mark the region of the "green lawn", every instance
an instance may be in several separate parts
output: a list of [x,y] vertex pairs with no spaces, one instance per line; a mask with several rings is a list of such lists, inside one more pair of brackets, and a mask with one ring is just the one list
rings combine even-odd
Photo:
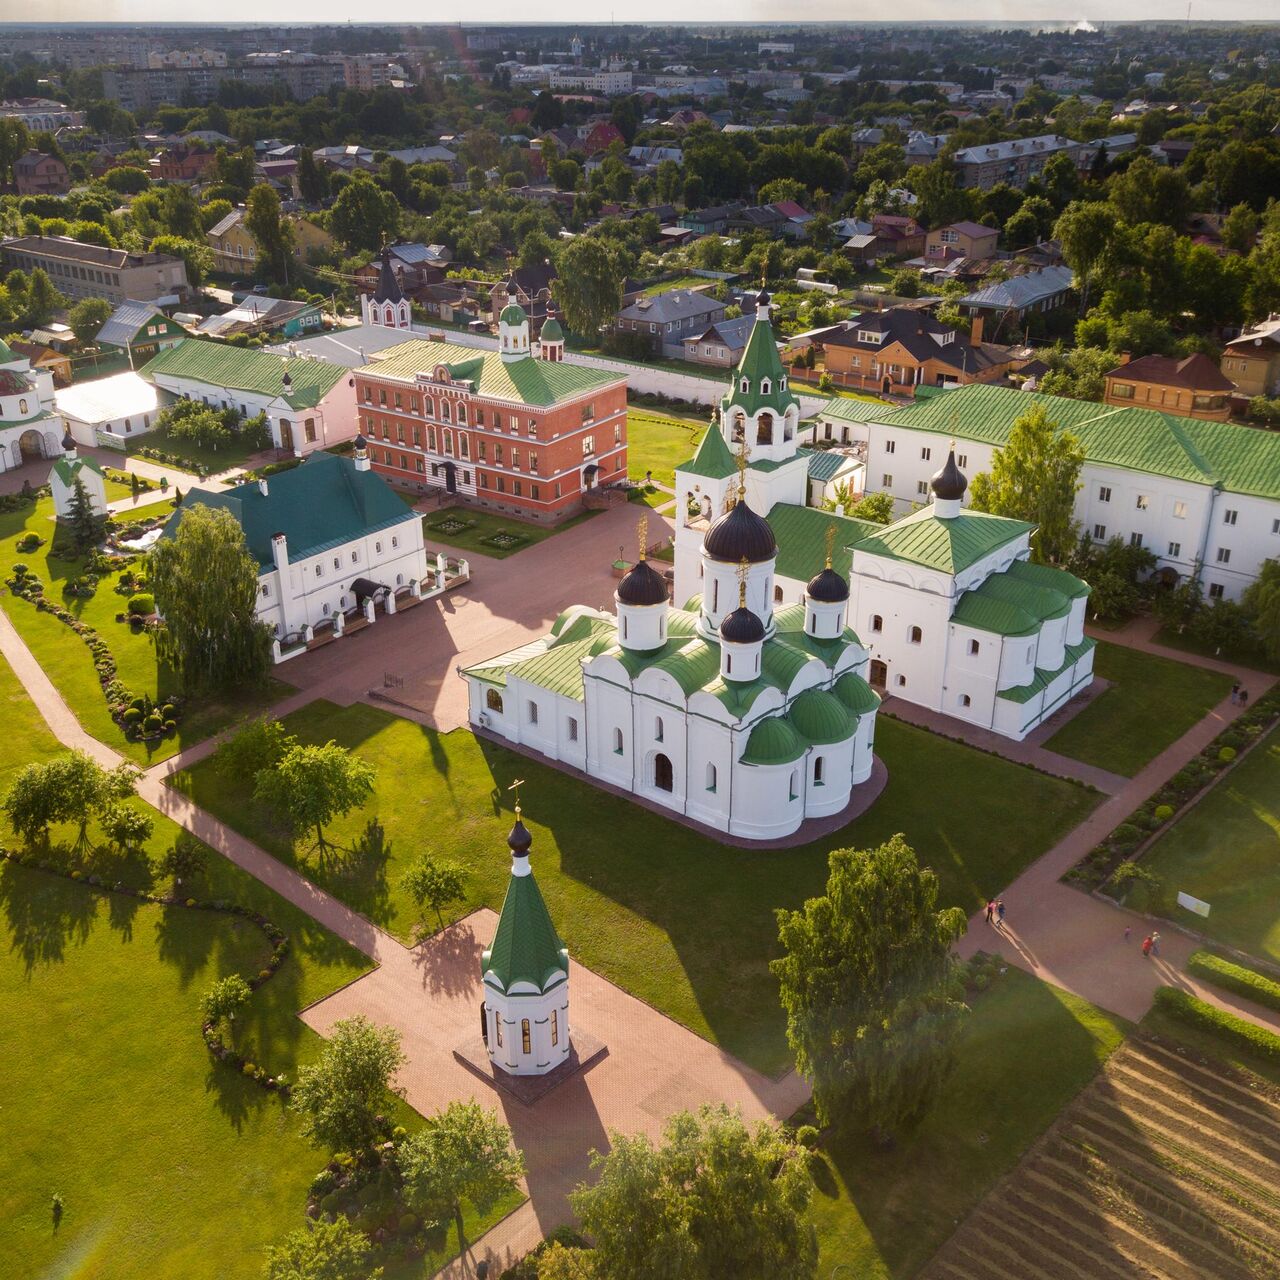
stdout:
[[[4,1141],[0,1146],[0,1252],[5,1280],[42,1280],[53,1275],[128,1280],[141,1276],[182,1276],[184,1280],[252,1280],[260,1275],[263,1247],[303,1224],[307,1186],[325,1161],[279,1098],[211,1059],[200,1037],[198,1000],[216,977],[259,969],[271,949],[257,928],[233,917],[140,903],[7,862],[0,865],[0,1019],[10,1032],[0,1086]],[[254,996],[241,1024],[240,1042],[255,1061],[291,1076],[322,1044],[295,1013],[368,969],[368,960],[221,857],[211,854],[197,892],[250,904],[290,933],[293,948],[279,972]],[[9,729],[0,751],[0,788],[21,763],[54,755],[60,750],[9,669],[0,659],[0,699]],[[69,829],[53,832],[53,857],[71,859],[133,885],[158,884],[152,861],[173,842],[177,827],[159,816],[145,855],[72,854]],[[440,1256],[390,1273],[394,1280],[425,1280],[444,1259]],[[57,1192],[65,1203],[63,1219],[55,1231],[50,1200]],[[483,1223],[471,1222],[467,1233],[473,1240]]]
[[[257,712],[288,690],[281,682],[273,680],[266,691],[256,691],[223,701],[204,700],[189,706],[175,735],[150,743],[129,743],[111,718],[88,647],[71,628],[0,586],[0,604],[87,732],[139,762],[157,762],[211,735],[248,712]],[[119,679],[136,692],[160,700],[178,690],[178,681],[169,668],[159,663],[151,637],[115,620],[128,598],[114,590],[119,575],[103,576],[93,597],[75,600],[62,595],[66,581],[83,573],[83,563],[54,557],[51,550],[55,529],[51,499],[41,499],[32,509],[0,514],[0,580],[10,577],[12,564],[23,563],[42,580],[46,597],[61,604],[97,629],[117,660]],[[20,533],[32,529],[46,541],[35,552],[19,553],[15,544]]]
[[643,409],[629,408],[628,413],[628,475],[632,480],[641,481],[648,470],[652,470],[654,480],[669,487],[674,485],[676,467],[692,458],[708,423],[689,418],[680,418]]
[[648,287],[643,291],[641,296],[656,296],[665,292],[681,289],[694,289],[699,288],[706,289],[714,286],[718,281],[701,276],[688,274],[660,282]]
[[309,840],[294,841],[206,761],[173,779],[202,805],[288,862],[305,863],[308,876],[404,938],[413,924],[412,906],[397,882],[406,863],[424,849],[455,860],[466,868],[468,895],[454,919],[481,905],[499,906],[508,878],[509,783],[524,778],[526,819],[535,835],[534,864],[555,919],[575,957],[707,1038],[763,1069],[776,1073],[788,1062],[775,986],[766,964],[776,952],[775,907],[795,907],[825,886],[827,853],[836,847],[872,845],[902,831],[940,876],[943,901],[973,910],[1084,817],[1097,800],[1093,792],[885,718],[878,726],[877,747],[890,773],[888,788],[867,814],[836,835],[790,851],[749,852],[708,839],[638,806],[461,731],[444,735],[363,704],[343,708],[315,701],[285,721],[305,741],[335,740],[359,751],[379,772],[375,799],[333,828],[336,841],[352,848],[374,815],[385,827],[386,857],[372,863],[353,856],[322,864],[308,854]]
[[479,555],[502,560],[597,515],[598,511],[585,511],[557,526],[546,526],[466,506],[455,506],[423,516],[424,537],[429,549],[442,549],[460,552],[468,556]]
[[1130,778],[1193,726],[1230,692],[1232,680],[1224,675],[1100,640],[1095,651],[1095,674],[1111,682],[1111,686],[1043,744],[1050,750]]
[[1247,759],[1223,778],[1193,809],[1166,832],[1144,856],[1141,864],[1160,876],[1172,894],[1182,890],[1211,904],[1210,915],[1205,919],[1174,907],[1175,919],[1197,931],[1276,963],[1280,961],[1280,730],[1273,730],[1267,740],[1256,746]]
[[110,519],[113,524],[126,525],[172,515],[175,509],[171,499],[158,499],[153,495],[140,495],[138,502],[111,513]]
[[1125,1035],[1120,1020],[1011,966],[987,992],[972,998],[969,1025],[961,1041],[957,1067],[938,1104],[918,1131],[888,1151],[877,1150],[869,1142],[832,1140],[825,1161],[816,1168],[813,1214],[820,1242],[820,1276],[828,1277],[839,1263],[860,1280],[900,1280],[915,1275],[971,1209],[1049,1125],[1059,1111],[1084,1087]]
[[[258,451],[244,447],[236,441],[221,449],[214,449],[198,446],[193,441],[149,434],[139,438],[131,452],[135,452],[139,446],[154,448],[183,460],[190,465],[190,471],[185,473],[193,478],[197,468],[203,468],[209,473],[218,473],[233,467],[241,466]],[[158,466],[165,467],[171,465],[138,455]],[[179,468],[174,467],[175,474],[182,478]]]
[[1207,657],[1219,657],[1223,660],[1266,673],[1280,675],[1280,661],[1269,660],[1259,649],[1217,651],[1211,646],[1205,645],[1189,634],[1180,634],[1169,627],[1162,627],[1154,636],[1156,643],[1175,650]]

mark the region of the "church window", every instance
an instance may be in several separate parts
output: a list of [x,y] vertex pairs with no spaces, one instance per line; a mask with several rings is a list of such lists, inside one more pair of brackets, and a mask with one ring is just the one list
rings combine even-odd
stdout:
[[381,541],[377,541],[375,544],[375,552],[380,555],[383,550],[383,545]]
[[307,443],[315,443],[317,438],[315,422],[314,418],[307,418],[304,423],[304,436]]
[[971,656],[975,656],[979,654],[980,650],[980,642],[972,638],[968,643],[968,654]]
[[760,393],[763,395],[769,395],[771,392],[771,383],[768,378],[764,378],[761,382]]
[[931,447],[921,447],[921,459],[928,462],[931,458]]
[[712,593],[712,613],[718,611],[718,590],[719,584],[718,580],[713,580]]
[[624,640],[629,639],[629,634],[628,619],[627,615],[623,615],[622,622],[622,635]]
[[749,381],[746,377],[742,377],[740,385],[740,389],[743,394],[749,393]]
[[466,406],[461,403],[457,405],[456,419],[459,424],[466,424],[467,420],[467,415]]
[[569,717],[567,721],[567,736],[570,741],[578,741],[578,720],[574,717]]
[[715,792],[717,788],[717,771],[716,766],[712,763],[708,763],[706,767],[706,790],[710,792]]
[[892,488],[893,482],[893,475],[890,473],[884,473],[882,477],[882,488],[887,489]]
[[799,778],[799,771],[793,770],[790,775],[789,784],[789,800],[793,801],[798,798]]
[[968,464],[967,459],[967,455],[963,454],[957,454],[957,466],[962,469],[966,468]]
[[500,1015],[495,1015],[496,1039],[496,1043],[499,1048],[503,1047],[504,1042],[503,1037],[503,1030],[502,1021]]
[[23,415],[27,414],[28,410],[28,403],[26,399],[19,399],[19,413]]
[[971,699],[970,695],[962,694],[959,699],[959,705],[963,708],[967,708],[971,706]]
[[902,688],[906,687],[906,677],[899,673],[895,678],[895,683],[897,687]]
[[884,443],[884,450],[887,454],[891,454],[895,453],[896,447],[896,442],[888,438]]
[[458,456],[464,459],[469,458],[469,439],[466,433],[459,433],[458,442]]
[[358,550],[353,550],[351,553],[351,559],[352,563],[359,563],[359,554]]
[[453,437],[452,432],[442,431],[443,441],[443,452],[447,455],[453,455]]
[[270,598],[270,585],[264,583],[261,587],[260,592],[263,598]]
[[424,405],[425,415],[430,418],[435,416],[435,404],[434,399],[427,396],[424,400]]
[[620,755],[624,753],[624,742],[623,733],[621,728],[615,728],[614,733],[614,753]]
[[531,1039],[530,1022],[527,1018],[521,1020],[522,1052],[527,1055],[531,1052]]
[[773,594],[774,602],[778,604],[783,603],[783,589],[779,586],[775,586]]
[[732,654],[727,652],[725,656],[726,660],[726,674],[732,674]]
[[318,577],[323,576],[324,570],[324,566],[320,563],[315,564],[315,575]]
[[918,644],[922,642],[922,629],[918,626],[912,626],[909,631],[909,642],[913,644]]
[[877,614],[872,616],[871,625],[871,631],[874,633],[880,633],[883,629],[883,621],[882,616]]
[[817,626],[816,628],[817,618],[816,613],[810,612],[807,619],[808,627],[808,631],[812,634],[816,634]]
[[655,721],[655,740],[660,742],[664,740],[664,725],[661,717],[657,717]]
[[529,724],[538,724],[538,706],[535,701],[531,700],[527,703],[528,717]]
[[918,496],[923,496],[927,495],[929,491],[929,487],[927,482],[923,480],[917,482],[916,490]]
[[339,570],[341,567],[341,561],[340,557],[336,556],[333,559],[333,566],[335,570]]
[[447,422],[451,420],[450,403],[446,400],[442,400],[440,407],[440,416],[441,420]]
[[559,1037],[558,1032],[558,1011],[553,1009],[551,1012],[551,1043],[553,1047],[557,1046]]
[[780,390],[785,392],[787,384],[787,379],[785,375],[781,376],[779,386],[780,386]]
[[818,786],[824,785],[824,768],[825,758],[821,756],[817,756],[814,760],[813,775],[814,784]]
[[391,539],[391,545],[393,549],[398,548],[398,536],[393,535]]

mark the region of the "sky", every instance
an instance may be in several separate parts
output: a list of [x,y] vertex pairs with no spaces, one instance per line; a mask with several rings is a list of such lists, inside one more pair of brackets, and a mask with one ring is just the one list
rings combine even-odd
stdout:
[[[510,23],[525,15],[538,21],[571,23],[688,21],[695,16],[698,22],[765,23],[819,21],[876,20],[867,9],[856,10],[847,0],[705,0],[693,10],[686,0],[552,0],[542,5],[521,8],[506,0],[470,0],[465,6],[438,0],[374,0],[359,9],[360,22],[409,23]],[[1056,25],[1082,18],[1094,21],[1184,20],[1187,0],[1086,0],[1065,0],[1077,17],[1071,18],[1052,0],[917,0],[910,8],[913,21],[989,21],[1025,25],[1041,21]],[[183,0],[45,0],[40,6],[40,20],[56,22],[176,22],[192,20],[192,6]],[[216,17],[227,22],[346,22],[353,18],[352,0],[220,0]],[[1272,0],[1192,0],[1192,17],[1196,20],[1276,21],[1280,16]],[[0,22],[32,21],[32,9],[21,0],[0,0]],[[196,21],[210,22],[215,14],[204,8]]]

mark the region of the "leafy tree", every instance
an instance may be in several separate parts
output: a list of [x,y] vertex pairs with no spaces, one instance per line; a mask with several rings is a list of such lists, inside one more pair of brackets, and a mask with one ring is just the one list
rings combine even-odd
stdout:
[[154,822],[150,815],[123,801],[117,801],[103,808],[99,815],[100,826],[110,841],[122,850],[137,849],[150,838],[154,829]]
[[76,548],[83,553],[94,547],[101,540],[107,517],[95,509],[92,499],[80,478],[76,476],[73,483],[73,489],[67,510],[67,522]]
[[800,911],[777,911],[784,956],[770,964],[780,984],[788,1037],[799,1071],[812,1082],[820,1122],[888,1134],[917,1123],[934,1103],[954,1063],[954,1046],[968,1009],[952,997],[952,946],[965,930],[964,913],[956,907],[938,911],[936,874],[918,866],[915,853],[900,834],[875,849],[833,851],[825,896],[808,900]]
[[175,838],[173,843],[160,860],[160,869],[163,875],[171,876],[176,886],[199,875],[205,868],[207,861],[207,849],[197,839],[185,831],[181,831]]
[[233,190],[240,201],[245,199],[256,180],[256,162],[252,148],[244,147],[237,151],[229,151],[224,147],[218,147],[214,161],[210,168],[211,179],[214,184]]
[[1040,563],[1055,563],[1068,557],[1074,546],[1077,532],[1073,514],[1075,495],[1079,488],[1084,452],[1075,436],[1050,421],[1043,402],[1035,404],[1015,421],[1007,444],[994,455],[991,472],[975,476],[971,489],[971,503],[976,510],[1032,522],[1038,526],[1032,538],[1033,557]]
[[207,232],[227,215],[231,212],[234,206],[228,199],[212,199],[203,204],[200,208],[200,220],[202,232]]
[[621,303],[624,274],[620,264],[618,250],[609,240],[597,235],[582,235],[568,242],[560,251],[557,262],[557,276],[552,285],[552,291],[569,328],[585,339],[594,339],[600,330],[616,313]]
[[1054,236],[1061,244],[1064,258],[1074,271],[1080,299],[1080,313],[1085,313],[1094,274],[1117,239],[1119,220],[1114,206],[1101,202],[1078,201],[1068,205],[1054,226]]
[[303,201],[309,204],[320,204],[329,194],[329,185],[328,176],[324,169],[317,163],[311,150],[304,148],[299,153],[296,174],[300,194]]
[[522,1155],[512,1147],[511,1131],[496,1115],[475,1102],[454,1102],[401,1144],[398,1156],[407,1201],[425,1216],[438,1217],[453,1214],[460,1240],[463,1236],[463,1205],[468,1202],[481,1217],[503,1197],[514,1189],[524,1170]]
[[214,766],[220,774],[243,785],[251,783],[261,771],[275,768],[291,748],[297,745],[297,738],[286,732],[283,721],[264,715],[247,723],[230,738],[220,744],[214,754]]
[[263,1280],[382,1280],[383,1268],[370,1268],[371,1246],[368,1237],[352,1225],[347,1217],[339,1214],[333,1222],[317,1221],[291,1233],[281,1245],[268,1247]]
[[391,1086],[392,1076],[407,1060],[400,1046],[400,1033],[389,1027],[377,1027],[362,1015],[338,1021],[315,1063],[302,1066],[290,1096],[290,1104],[303,1118],[304,1134],[332,1151],[364,1152],[381,1136],[384,1126],[382,1111],[390,1094],[403,1092]]
[[1254,246],[1260,223],[1259,215],[1249,204],[1241,203],[1234,206],[1223,220],[1221,231],[1222,242],[1225,247],[1239,253],[1246,253]]
[[554,246],[549,236],[539,228],[535,228],[526,234],[521,242],[518,254],[518,263],[520,267],[530,267],[539,266],[553,257]]
[[165,619],[160,646],[182,676],[185,687],[194,691],[248,686],[264,680],[271,661],[270,632],[257,618],[258,566],[248,551],[242,529],[230,512],[197,503],[183,505],[175,536],[158,541],[149,553],[147,573],[159,611]]
[[596,1266],[594,1250],[567,1245],[557,1240],[553,1240],[535,1259],[536,1271],[536,1280],[599,1280],[600,1274]]
[[259,183],[250,192],[246,208],[245,226],[257,246],[259,267],[269,273],[270,278],[283,284],[288,284],[289,258],[294,248],[294,234],[292,226],[283,218],[279,196],[269,184]]
[[372,253],[378,251],[385,240],[395,237],[399,226],[400,206],[394,195],[376,184],[366,175],[357,173],[339,194],[329,214],[329,231],[352,253]]
[[201,239],[205,229],[201,221],[201,210],[190,188],[182,183],[175,183],[164,189],[162,201],[162,218],[169,234],[180,238],[196,241]]
[[136,166],[116,166],[105,172],[101,180],[104,185],[114,192],[125,195],[136,195],[146,190],[150,185],[150,176],[148,172]]
[[213,269],[213,256],[210,247],[201,241],[167,234],[153,236],[149,246],[150,250],[179,258],[183,261],[188,282],[194,288],[199,288]]
[[1260,645],[1265,655],[1272,661],[1280,661],[1280,560],[1270,559],[1262,564],[1258,577],[1244,592],[1242,603],[1245,612],[1256,633]]
[[1185,223],[1191,207],[1190,192],[1186,177],[1180,171],[1158,163],[1152,156],[1144,154],[1138,156],[1126,169],[1111,180],[1108,198],[1123,220],[1133,225],[1145,223],[1161,223],[1177,229]]
[[105,298],[85,298],[76,304],[69,313],[68,322],[77,339],[84,344],[91,344],[113,312],[112,306]]
[[452,862],[435,860],[427,854],[421,854],[401,877],[401,886],[409,893],[422,915],[427,910],[433,910],[437,916],[438,923],[443,927],[442,907],[461,900],[465,897],[464,874],[461,867]]
[[891,523],[893,519],[893,496],[886,492],[865,494],[865,495],[849,509],[845,513],[856,518],[884,525]]
[[1117,364],[1118,358],[1113,351],[1089,346],[1078,346],[1070,350],[1056,349],[1047,354],[1049,370],[1040,380],[1039,387],[1044,393],[1086,400],[1101,400],[1105,387],[1105,374]]
[[87,828],[94,815],[135,794],[137,770],[126,764],[109,771],[82,751],[72,751],[42,764],[29,764],[16,776],[5,797],[3,808],[13,829],[29,842],[43,836],[52,822],[79,822],[77,845],[82,846],[87,842]]
[[238,974],[232,974],[217,981],[206,991],[201,1000],[201,1009],[204,1020],[216,1027],[225,1022],[233,1022],[236,1014],[250,999],[252,992],[244,978]]
[[728,1108],[704,1106],[696,1115],[683,1112],[670,1117],[658,1148],[645,1136],[610,1135],[609,1154],[593,1153],[592,1166],[599,1178],[575,1190],[570,1201],[596,1246],[590,1256],[591,1274],[602,1280],[715,1280],[732,1275],[736,1280],[799,1280],[816,1275],[817,1251],[813,1228],[804,1218],[813,1187],[805,1153],[793,1145],[775,1123],[762,1122],[753,1129]]
[[288,817],[297,828],[314,828],[317,850],[329,847],[323,829],[325,824],[359,806],[372,794],[375,772],[371,766],[331,740],[323,746],[295,745],[288,749],[275,767],[261,771],[256,778],[254,795]]
[[38,327],[48,324],[56,311],[65,306],[66,301],[62,294],[55,288],[44,269],[37,267],[31,273],[26,286],[23,327]]
[[953,161],[945,155],[927,165],[917,167],[911,171],[909,182],[919,199],[917,215],[924,226],[939,227],[964,219],[971,211],[971,199],[968,191],[959,186],[958,172]]

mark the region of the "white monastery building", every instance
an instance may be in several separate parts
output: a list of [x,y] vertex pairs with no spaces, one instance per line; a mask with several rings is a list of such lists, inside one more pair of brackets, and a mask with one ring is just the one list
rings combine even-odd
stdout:
[[53,375],[49,370],[32,367],[30,360],[17,355],[0,338],[0,471],[13,469],[28,461],[57,458],[62,451],[59,443],[63,434],[63,421],[56,407]]

